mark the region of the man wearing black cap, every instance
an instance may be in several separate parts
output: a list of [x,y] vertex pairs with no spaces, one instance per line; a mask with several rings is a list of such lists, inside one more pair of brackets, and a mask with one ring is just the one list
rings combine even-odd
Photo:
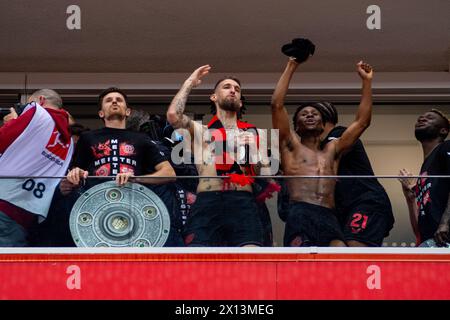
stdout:
[[[354,178],[345,178],[337,180],[335,191],[335,196],[336,210],[344,233],[345,241],[348,246],[381,246],[384,238],[388,236],[389,232],[393,228],[394,218],[390,200],[385,190],[376,178],[371,179],[365,178],[358,179]],[[370,176],[374,175],[372,167],[362,142],[359,138],[347,153],[343,155],[340,161],[338,169],[338,175],[347,176],[357,175]],[[341,137],[346,128],[342,126],[336,126],[338,121],[338,116],[337,111],[334,105],[328,102],[321,102],[316,106],[322,110],[324,126],[324,131],[321,137],[324,137],[321,147],[325,148],[328,143]]]
[[[357,65],[357,71],[362,80],[362,95],[361,102],[354,121],[343,133],[341,137],[330,142],[322,150],[320,137],[324,130],[323,115],[317,104],[304,104],[297,109],[293,118],[294,130],[290,130],[288,114],[284,102],[291,78],[302,60],[291,57],[277,85],[272,98],[272,113],[273,127],[279,129],[280,141],[281,166],[285,175],[314,176],[336,175],[339,163],[343,154],[353,145],[370,124],[372,105],[371,85],[373,73],[372,68],[367,64],[360,61]],[[346,246],[345,239],[335,213],[334,187],[337,182],[333,179],[319,178],[287,179],[291,203],[286,225],[284,240],[285,246]]]

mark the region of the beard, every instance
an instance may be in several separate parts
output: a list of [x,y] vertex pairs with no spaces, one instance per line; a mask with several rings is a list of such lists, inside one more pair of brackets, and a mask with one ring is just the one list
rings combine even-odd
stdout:
[[439,137],[439,129],[435,127],[427,127],[425,128],[416,128],[415,131],[415,136],[418,141],[422,141],[431,140],[436,138]]
[[240,109],[240,100],[229,99],[225,99],[220,102],[219,106],[222,110],[234,112],[238,112]]
[[111,121],[116,120],[123,121],[121,120],[126,120],[127,117],[125,113],[119,112],[112,112],[106,115],[105,116],[105,120]]

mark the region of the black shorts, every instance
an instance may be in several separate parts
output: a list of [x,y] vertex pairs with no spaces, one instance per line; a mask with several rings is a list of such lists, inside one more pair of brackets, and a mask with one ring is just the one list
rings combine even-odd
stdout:
[[272,225],[270,215],[270,213],[266,204],[267,203],[257,203],[258,210],[263,232],[263,246],[268,247],[272,247],[273,245],[273,238]]
[[384,238],[388,236],[393,226],[393,216],[391,207],[385,205],[366,202],[355,205],[353,208],[347,209],[343,217],[342,228],[344,235],[346,241],[353,240],[364,243],[369,246],[381,246]]
[[253,194],[245,191],[225,191],[223,192],[202,192],[197,195],[197,199],[192,208],[192,212],[186,224],[184,234],[185,244],[189,246],[241,246],[253,244],[262,247],[263,241],[261,221]]
[[334,210],[324,207],[304,202],[291,202],[289,206],[289,211],[286,224],[284,239],[284,245],[293,247],[300,246],[329,246],[332,240],[339,240],[344,241],[344,237]]

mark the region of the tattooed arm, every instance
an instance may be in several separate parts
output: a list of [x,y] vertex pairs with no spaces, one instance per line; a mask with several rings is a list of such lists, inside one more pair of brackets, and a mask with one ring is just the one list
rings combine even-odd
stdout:
[[209,65],[204,65],[195,70],[185,82],[177,94],[173,99],[168,109],[167,114],[167,119],[170,124],[176,129],[181,128],[192,130],[192,122],[190,118],[184,114],[187,99],[191,90],[201,84],[201,78],[208,74],[211,68]]

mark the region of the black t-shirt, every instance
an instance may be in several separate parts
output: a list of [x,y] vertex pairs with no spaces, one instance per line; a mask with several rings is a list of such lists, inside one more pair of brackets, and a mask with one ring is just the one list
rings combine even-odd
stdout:
[[77,167],[89,171],[89,175],[100,176],[114,176],[119,173],[132,172],[134,176],[149,174],[155,172],[155,166],[162,162],[167,160],[166,156],[150,138],[145,134],[124,129],[106,128],[90,131],[83,133],[80,137],[76,147],[72,166]]
[[447,206],[450,189],[450,180],[446,178],[432,178],[426,177],[432,175],[450,175],[450,141],[445,141],[436,147],[425,160],[419,174],[424,177],[418,179],[414,192],[415,191],[419,213],[419,227],[422,241],[426,240],[433,237],[435,231]]
[[[119,173],[132,172],[134,176],[150,174],[155,172],[155,166],[164,161],[168,161],[169,154],[164,153],[159,147],[157,142],[151,140],[147,134],[123,129],[104,128],[86,132],[81,135],[76,146],[72,166],[81,168],[88,171],[89,175],[98,176],[114,176]],[[176,199],[174,196],[175,191],[173,183],[159,185],[143,184],[159,196],[166,206],[169,212],[171,221],[171,229],[168,241],[165,245],[172,246],[177,246],[182,243],[181,238],[178,242],[178,232],[172,231],[181,228],[181,218],[177,216],[175,205]],[[106,181],[99,179],[91,179],[91,181],[87,181],[83,189],[87,190],[93,186]]]
[[[339,212],[344,214],[356,205],[362,202],[367,202],[378,206],[385,207],[386,210],[379,211],[389,214],[393,220],[391,204],[388,196],[385,190],[376,178],[344,178],[337,181],[335,192],[335,197],[336,207]],[[359,138],[347,153],[343,155],[339,164],[338,175],[374,175],[372,167],[362,142]],[[340,137],[347,128],[338,126],[331,130],[327,137],[322,143],[322,148],[330,141]]]

